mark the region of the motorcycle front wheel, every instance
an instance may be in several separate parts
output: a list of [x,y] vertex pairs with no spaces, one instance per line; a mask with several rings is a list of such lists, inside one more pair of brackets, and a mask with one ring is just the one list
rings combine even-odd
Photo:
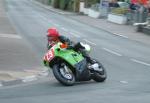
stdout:
[[64,63],[60,63],[62,64],[56,64],[54,65],[52,71],[53,69],[53,73],[56,79],[62,84],[66,86],[70,86],[74,85],[75,81],[75,77],[73,73],[69,67]]

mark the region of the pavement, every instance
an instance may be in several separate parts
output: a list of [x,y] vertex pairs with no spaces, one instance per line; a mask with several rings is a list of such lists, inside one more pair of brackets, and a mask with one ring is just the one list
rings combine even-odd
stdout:
[[82,15],[78,13],[76,13],[65,11],[58,9],[52,7],[48,5],[45,5],[36,1],[37,0],[30,0],[35,3],[35,4],[52,11],[58,13],[62,15],[65,15],[75,20],[91,26],[103,30],[112,34],[116,36],[120,36],[131,40],[136,40],[134,41],[140,42],[145,44],[150,45],[150,35],[145,34],[140,32],[136,32],[136,27],[132,25],[123,25],[117,24],[107,21],[107,18],[103,18],[99,19],[93,18],[86,15]]
[[34,52],[30,46],[24,38],[18,33],[17,32],[10,20],[9,20],[5,6],[4,0],[0,0],[0,87],[4,86],[17,84],[30,81],[37,80],[41,77],[47,75],[47,68],[43,68],[41,60],[43,59],[39,60],[39,59]]

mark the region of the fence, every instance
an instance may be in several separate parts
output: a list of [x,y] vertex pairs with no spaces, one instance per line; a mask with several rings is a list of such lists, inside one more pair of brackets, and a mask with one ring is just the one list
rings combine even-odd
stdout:
[[148,12],[147,11],[143,12],[142,12],[135,10],[130,10],[127,8],[109,8],[109,13],[118,14],[120,14],[126,16],[129,24],[138,23],[146,22],[148,16]]
[[146,22],[146,20],[148,16],[148,12],[142,12],[142,13],[138,11],[134,10],[131,10],[130,13],[129,11],[127,15],[129,20],[131,23],[137,23],[135,22],[139,23]]

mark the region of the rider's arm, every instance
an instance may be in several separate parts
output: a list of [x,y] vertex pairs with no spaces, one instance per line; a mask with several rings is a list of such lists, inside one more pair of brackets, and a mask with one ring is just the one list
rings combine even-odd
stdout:
[[52,46],[48,43],[47,44],[47,49],[49,50]]
[[69,48],[73,48],[74,47],[74,43],[71,41],[70,40],[70,39],[64,36],[60,36],[59,38],[60,42],[65,43],[67,43],[68,47]]

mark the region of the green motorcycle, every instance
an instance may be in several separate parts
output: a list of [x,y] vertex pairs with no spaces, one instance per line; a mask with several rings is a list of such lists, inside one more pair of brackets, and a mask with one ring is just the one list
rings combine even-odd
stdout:
[[[63,46],[63,44],[59,42],[58,43],[51,47],[48,51],[44,56],[43,62],[44,60],[44,65],[49,67],[52,68],[53,73],[55,77],[58,81],[64,85],[70,86],[74,84],[77,81],[88,81],[92,79],[96,81],[97,82],[103,82],[107,78],[106,71],[102,64],[96,60],[93,59],[94,63],[90,64],[92,63],[87,62],[86,58],[81,54],[83,53],[77,52],[73,49],[69,49],[65,46]],[[80,44],[83,48],[84,46],[85,51],[88,52],[90,51],[90,46],[86,44],[84,44],[80,42]]]

